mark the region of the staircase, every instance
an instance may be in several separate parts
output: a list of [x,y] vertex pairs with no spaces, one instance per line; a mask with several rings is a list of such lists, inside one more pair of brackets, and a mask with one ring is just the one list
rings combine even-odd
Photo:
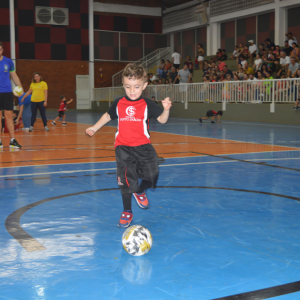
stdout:
[[[158,49],[144,57],[134,63],[136,63],[142,65],[147,71],[147,73],[151,73],[156,74],[157,69],[160,64],[161,59],[167,60],[168,59],[170,60],[171,56],[171,52],[170,47],[164,47],[166,48],[162,48]],[[122,86],[122,76],[123,70],[121,70],[121,71],[112,76],[112,87],[115,87]]]

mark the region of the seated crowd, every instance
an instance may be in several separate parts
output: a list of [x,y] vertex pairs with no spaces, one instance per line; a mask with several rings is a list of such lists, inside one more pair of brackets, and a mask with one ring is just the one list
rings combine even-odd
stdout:
[[[210,60],[205,60],[204,57],[205,52],[201,44],[198,44],[198,55],[193,62],[189,55],[183,65],[183,69],[179,70],[181,59],[180,54],[175,50],[172,56],[172,62],[169,60],[161,60],[159,68],[157,70],[157,74],[148,73],[149,85],[171,84],[186,83],[192,83],[193,71],[198,69],[203,70],[203,82],[210,82],[248,80],[258,80],[280,78],[300,78],[299,66],[300,50],[296,39],[292,33],[286,33],[287,39],[283,48],[274,44],[269,38],[265,40],[265,45],[261,44],[257,47],[253,40],[249,40],[249,45],[240,44],[236,46],[230,58],[228,58],[225,49],[219,49],[215,56],[212,56]],[[230,70],[224,61],[229,59],[237,61],[235,70]]]

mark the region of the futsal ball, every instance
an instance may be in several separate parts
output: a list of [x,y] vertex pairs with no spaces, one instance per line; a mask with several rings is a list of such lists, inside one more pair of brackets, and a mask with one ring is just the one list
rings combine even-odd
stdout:
[[151,249],[152,243],[152,237],[150,231],[146,228],[140,225],[135,225],[130,227],[129,227],[124,233],[122,237],[122,243],[125,250],[125,251],[131,255],[136,256],[140,256],[145,254]]
[[15,88],[14,86],[13,93],[14,95],[18,97],[19,97],[24,93],[22,88],[20,86],[16,86]]

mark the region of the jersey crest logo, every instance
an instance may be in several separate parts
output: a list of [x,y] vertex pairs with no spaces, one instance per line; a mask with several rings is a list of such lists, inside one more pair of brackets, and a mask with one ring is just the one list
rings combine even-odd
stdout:
[[9,67],[6,63],[4,66],[4,72],[7,72],[9,68]]
[[135,113],[136,109],[136,108],[132,106],[129,106],[128,108],[127,106],[126,113],[129,117],[133,117],[134,116],[136,112]]
[[127,116],[123,117],[125,118],[120,118],[120,121],[141,121],[141,119],[138,119],[134,117],[136,113],[136,108],[134,106],[130,106],[126,108],[125,112]]

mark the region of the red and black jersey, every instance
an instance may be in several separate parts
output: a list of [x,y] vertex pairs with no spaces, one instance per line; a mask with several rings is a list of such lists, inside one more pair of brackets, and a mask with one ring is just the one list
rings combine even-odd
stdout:
[[217,111],[211,110],[214,116],[217,116]]
[[112,120],[118,118],[118,128],[115,137],[115,147],[122,145],[127,146],[131,146],[133,147],[151,143],[150,139],[149,128],[149,119],[152,117],[156,119],[162,114],[163,110],[160,106],[153,101],[149,99],[141,97],[136,100],[131,100],[126,96],[115,99],[112,105],[107,112],[110,116]]
[[59,111],[65,111],[67,107],[67,101],[61,101],[60,106],[58,110]]

